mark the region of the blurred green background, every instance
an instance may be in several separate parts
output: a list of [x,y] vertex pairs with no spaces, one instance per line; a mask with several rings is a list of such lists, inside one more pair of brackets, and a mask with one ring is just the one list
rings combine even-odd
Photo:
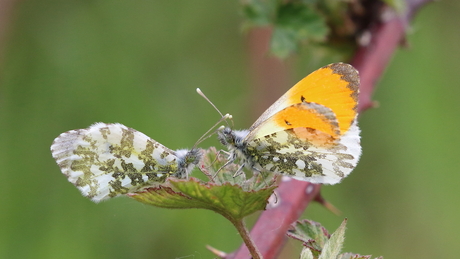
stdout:
[[[0,87],[0,258],[214,258],[203,246],[207,244],[230,253],[241,244],[241,239],[228,221],[213,212],[201,210],[168,210],[147,206],[128,198],[118,198],[98,205],[85,198],[61,174],[49,151],[52,140],[63,131],[86,127],[95,122],[119,122],[139,130],[172,149],[189,147],[220,118],[208,104],[194,92],[199,86],[222,111],[234,114],[236,128],[248,127],[256,118],[248,116],[252,98],[257,98],[251,87],[246,38],[240,29],[239,3],[235,1],[22,1],[14,13],[14,21],[5,55]],[[381,81],[374,97],[380,104],[378,108],[366,111],[361,117],[363,155],[359,166],[341,185],[323,187],[323,195],[344,213],[339,217],[318,205],[312,204],[303,217],[319,221],[331,231],[335,230],[346,216],[349,220],[344,250],[364,254],[382,255],[386,258],[456,258],[460,252],[459,240],[460,130],[460,73],[459,22],[460,2],[451,0],[428,5],[420,11],[409,30],[408,41],[410,47],[398,51]],[[290,241],[282,258],[297,258],[301,243]],[[320,63],[291,79],[293,83],[324,63]],[[203,142],[203,147],[217,145],[217,140]],[[279,86],[287,90],[291,85]]]

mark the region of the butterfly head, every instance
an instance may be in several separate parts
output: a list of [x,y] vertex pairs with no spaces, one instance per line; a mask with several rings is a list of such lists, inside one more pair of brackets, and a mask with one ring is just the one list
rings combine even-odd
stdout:
[[177,150],[176,153],[178,164],[178,170],[174,177],[176,177],[180,179],[188,178],[188,177],[190,173],[197,164],[198,164],[202,157],[202,153],[200,149],[196,148],[194,148],[190,150],[185,149]]
[[248,135],[249,131],[247,130],[234,130],[229,127],[227,127],[222,130],[218,132],[218,137],[219,141],[231,151],[244,149],[245,142],[244,141],[245,137]]

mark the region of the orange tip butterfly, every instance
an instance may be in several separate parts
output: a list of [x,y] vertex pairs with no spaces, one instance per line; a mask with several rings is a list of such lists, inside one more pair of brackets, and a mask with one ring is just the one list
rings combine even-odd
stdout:
[[227,127],[218,132],[219,141],[230,150],[230,163],[238,158],[242,159],[244,165],[257,171],[265,170],[290,176],[296,179],[314,183],[337,184],[355,168],[361,155],[360,132],[357,122],[357,111],[359,91],[359,78],[358,71],[349,64],[341,63],[334,63],[321,68],[313,72],[291,88],[263,113],[249,129],[237,131]]

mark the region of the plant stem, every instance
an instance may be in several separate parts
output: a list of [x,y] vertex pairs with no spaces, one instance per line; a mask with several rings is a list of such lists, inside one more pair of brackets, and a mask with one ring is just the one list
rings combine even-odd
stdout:
[[243,219],[239,220],[234,220],[236,221],[231,220],[231,221],[238,231],[243,240],[253,259],[261,259],[263,258],[260,252],[257,247],[256,247],[254,242],[250,236],[250,233],[245,224],[243,220]]

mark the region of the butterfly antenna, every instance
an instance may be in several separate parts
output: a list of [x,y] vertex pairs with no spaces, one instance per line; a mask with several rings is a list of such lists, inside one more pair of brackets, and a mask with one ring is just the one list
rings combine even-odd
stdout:
[[206,132],[198,139],[193,147],[194,148],[196,148],[198,144],[209,138],[213,135],[218,131],[222,130],[224,127],[225,126],[221,126],[217,128],[217,129],[213,131],[213,129],[217,127],[217,125],[221,123],[223,121],[227,121],[225,120],[230,119],[233,117],[229,114],[225,114],[227,115],[222,116],[222,118],[217,122]]
[[[220,111],[207,97],[200,89],[201,88],[197,88],[196,90],[199,95],[203,97],[206,101],[212,105],[212,106],[221,116],[223,118],[225,117]],[[232,125],[233,123],[232,116],[230,115],[229,115],[230,116],[225,119],[228,119],[232,120]],[[228,120],[225,120],[225,121],[229,127],[230,127],[230,126],[227,121]],[[225,114],[227,115],[229,114]]]

